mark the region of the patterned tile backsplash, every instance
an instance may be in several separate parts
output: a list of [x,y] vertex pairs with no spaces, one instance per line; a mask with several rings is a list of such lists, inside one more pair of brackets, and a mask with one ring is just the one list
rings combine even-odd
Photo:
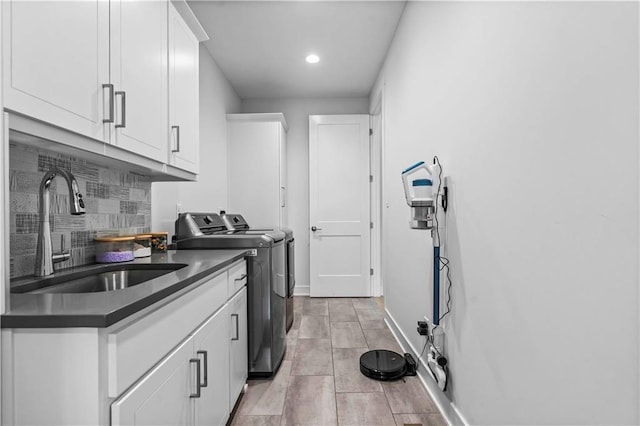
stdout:
[[45,172],[54,165],[70,171],[76,179],[85,202],[86,214],[79,216],[69,215],[68,191],[63,179],[55,178],[51,186],[51,212],[50,219],[54,252],[59,252],[62,234],[71,253],[70,260],[55,265],[56,270],[69,267],[94,263],[95,253],[94,237],[109,235],[128,235],[149,232],[151,219],[151,182],[148,177],[123,170],[117,170],[94,164],[78,158],[11,142],[10,149],[10,278],[32,275],[34,270],[38,227],[38,193],[41,180]]

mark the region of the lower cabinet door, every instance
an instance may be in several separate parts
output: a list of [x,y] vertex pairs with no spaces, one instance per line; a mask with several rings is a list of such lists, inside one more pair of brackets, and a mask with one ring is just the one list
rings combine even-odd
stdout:
[[228,310],[229,304],[227,304],[205,322],[193,335],[195,351],[195,356],[202,361],[203,368],[201,378],[201,397],[195,400],[195,425],[225,425],[230,412],[229,407],[229,350],[228,337],[229,333],[228,320]]
[[197,392],[197,363],[193,356],[193,338],[189,338],[153,369],[139,382],[115,401],[111,406],[111,426],[130,425],[168,425],[179,426],[192,424],[194,405],[191,401]]
[[239,291],[229,303],[230,321],[230,349],[230,400],[229,408],[231,411],[247,380],[248,370],[248,340],[247,317],[247,290],[245,286],[241,291]]

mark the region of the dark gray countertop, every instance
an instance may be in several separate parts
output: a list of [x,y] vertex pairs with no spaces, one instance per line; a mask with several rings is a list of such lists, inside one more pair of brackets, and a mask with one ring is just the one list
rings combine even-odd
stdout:
[[[186,267],[129,288],[114,291],[90,293],[22,294],[10,294],[10,310],[1,316],[1,328],[12,328],[108,327],[145,308],[230,265],[247,254],[247,250],[182,250],[169,252],[165,254],[155,254],[147,258],[140,258],[124,264],[177,263],[187,264]],[[55,273],[59,275],[97,266],[91,265]]]

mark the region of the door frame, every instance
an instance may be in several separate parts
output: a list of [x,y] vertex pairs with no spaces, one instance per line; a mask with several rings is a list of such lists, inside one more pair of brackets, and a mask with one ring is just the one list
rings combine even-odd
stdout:
[[[370,219],[373,225],[370,237],[370,246],[371,266],[374,272],[371,278],[371,295],[374,297],[380,297],[384,295],[384,289],[382,253],[383,224],[382,217],[382,187],[383,169],[382,165],[384,160],[382,155],[384,142],[384,91],[382,86],[373,96],[369,113],[370,119],[370,127],[373,133],[370,137],[370,173],[372,177],[370,196]],[[380,115],[379,128],[374,128],[373,119],[374,115]]]

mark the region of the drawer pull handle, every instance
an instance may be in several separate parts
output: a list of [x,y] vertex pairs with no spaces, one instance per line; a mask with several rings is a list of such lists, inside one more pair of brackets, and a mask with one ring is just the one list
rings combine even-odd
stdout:
[[197,387],[196,393],[194,393],[190,394],[190,398],[200,398],[201,396],[201,385],[200,381],[201,367],[201,360],[198,358],[193,358],[189,360],[190,364],[196,363],[196,389]]
[[241,277],[235,278],[234,282],[235,281],[241,281],[247,278],[247,274],[246,273],[240,276]]
[[114,121],[114,85],[112,84],[104,84],[102,85],[103,91],[105,88],[109,89],[109,105],[108,110],[109,114],[108,118],[103,118],[103,123],[113,123]]
[[172,152],[175,153],[180,152],[180,126],[171,126],[172,131],[173,130],[175,129],[176,136],[175,141],[176,139],[175,149],[172,149]]
[[116,90],[114,98],[116,96],[121,96],[121,123],[119,124],[116,123],[115,128],[125,128],[126,126],[126,95],[125,91],[117,91]]
[[235,327],[236,333],[235,331],[236,336],[230,340],[235,341],[239,340],[239,315],[237,314],[231,314],[231,318],[235,318]]
[[199,385],[202,387],[207,387],[208,385],[208,355],[207,351],[201,350],[196,352],[199,355],[203,355],[204,359],[203,358],[204,367],[203,372],[204,380],[202,384]]

